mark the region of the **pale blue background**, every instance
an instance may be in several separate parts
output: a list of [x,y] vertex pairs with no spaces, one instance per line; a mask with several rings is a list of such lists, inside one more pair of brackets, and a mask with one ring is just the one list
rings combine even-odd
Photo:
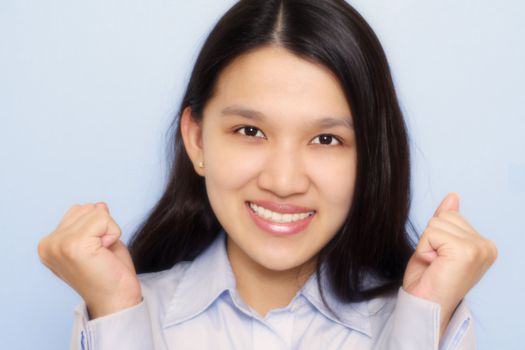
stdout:
[[[53,229],[71,204],[106,200],[126,239],[158,198],[166,176],[165,133],[176,108],[196,54],[209,29],[233,1],[117,0],[75,1],[0,0],[0,275],[0,349],[66,349],[69,345],[73,308],[81,299],[39,262],[36,249],[38,240]],[[525,307],[524,257],[525,141],[524,83],[525,79],[525,6],[523,1],[479,1],[363,0],[351,1],[376,30],[387,52],[412,138],[414,186],[413,219],[423,228],[442,197],[450,190],[462,195],[462,212],[481,233],[495,241],[501,253],[496,263],[467,297],[474,314],[480,349],[522,349]]]

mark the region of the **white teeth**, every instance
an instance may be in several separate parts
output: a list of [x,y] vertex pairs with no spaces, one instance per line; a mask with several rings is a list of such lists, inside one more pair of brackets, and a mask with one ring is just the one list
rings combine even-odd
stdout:
[[302,220],[314,214],[314,211],[302,213],[288,214],[277,213],[265,208],[257,206],[256,204],[250,203],[250,208],[259,216],[272,221],[280,223],[286,223],[298,221]]

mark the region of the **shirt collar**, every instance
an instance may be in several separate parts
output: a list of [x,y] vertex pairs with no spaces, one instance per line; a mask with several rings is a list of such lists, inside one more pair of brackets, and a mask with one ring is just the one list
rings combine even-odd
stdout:
[[[227,255],[226,242],[226,234],[222,230],[209,247],[190,263],[179,282],[169,303],[163,326],[168,327],[191,319],[207,309],[211,304],[225,292],[229,292],[231,296],[237,294],[235,278]],[[380,310],[385,303],[384,298],[377,298],[369,301],[346,303],[341,303],[332,291],[322,267],[321,271],[323,287],[323,294],[328,305],[333,312],[329,310],[323,302],[317,286],[317,278],[315,273],[310,277],[298,293],[304,296],[319,312],[332,321],[372,337],[372,330],[370,318],[373,314]]]
[[164,326],[166,327],[183,322],[197,315],[206,309],[225,291],[235,292],[236,285],[235,278],[230,266],[226,248],[226,235],[222,230],[209,247],[204,250],[198,257],[193,260],[185,271],[176,288],[169,304],[165,319]]
[[[303,287],[300,292],[319,312],[332,321],[362,333],[371,338],[373,337],[371,317],[376,313],[386,304],[386,298],[377,298],[367,301],[344,303],[337,298],[328,280],[326,269],[326,265],[322,265],[320,273],[323,290],[323,294],[326,304],[323,302],[318,286],[318,280],[315,273],[309,278]],[[374,282],[370,278],[365,281],[365,285]]]

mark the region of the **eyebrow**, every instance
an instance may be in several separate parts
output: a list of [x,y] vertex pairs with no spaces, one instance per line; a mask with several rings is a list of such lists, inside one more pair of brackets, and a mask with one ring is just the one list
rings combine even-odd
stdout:
[[223,115],[236,115],[244,117],[249,119],[262,120],[265,118],[265,115],[261,112],[251,109],[239,106],[231,106],[227,107],[221,111],[222,116]]
[[[315,127],[326,128],[332,128],[341,126],[353,129],[353,122],[351,117],[334,117],[328,116],[315,120],[310,124]],[[249,119],[261,121],[267,117],[261,112],[248,108],[234,105],[224,108],[221,112],[222,115],[235,115],[244,117]]]

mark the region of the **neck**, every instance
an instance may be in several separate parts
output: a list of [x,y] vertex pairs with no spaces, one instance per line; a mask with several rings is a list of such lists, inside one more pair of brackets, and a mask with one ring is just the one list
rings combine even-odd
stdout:
[[228,257],[235,277],[238,291],[242,299],[246,303],[264,317],[269,310],[273,309],[286,307],[308,279],[315,268],[315,258],[302,265],[294,268],[282,271],[277,271],[268,269],[255,261],[248,256],[228,237],[227,242]]

